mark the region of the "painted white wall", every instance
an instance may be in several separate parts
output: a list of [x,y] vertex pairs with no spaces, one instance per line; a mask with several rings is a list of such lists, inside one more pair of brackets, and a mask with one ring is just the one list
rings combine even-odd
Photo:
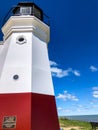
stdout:
[[[2,59],[2,57],[5,53],[5,58],[2,60],[3,64],[2,71],[1,69],[0,84],[0,93],[10,93],[27,92],[31,92],[31,72],[32,72],[31,68],[32,54],[31,56],[32,50],[32,33],[14,33],[8,38],[9,39],[5,41],[4,45],[4,49],[1,54],[0,56]],[[25,43],[21,45],[17,44],[16,41],[17,37],[23,35],[27,38],[27,43]],[[19,79],[18,80],[14,80],[13,77],[15,74],[19,75]],[[5,49],[5,48],[8,43],[7,49]]]
[[[19,31],[13,32],[12,32],[11,36],[10,33],[8,39],[7,37],[3,45],[2,49],[0,49],[0,93],[19,93],[30,92],[43,94],[54,95],[54,93],[51,75],[49,62],[47,48],[47,44],[44,40],[43,42],[40,37],[37,37],[37,35],[35,35],[36,30],[32,31],[26,31],[22,29],[22,33],[21,30],[21,28],[19,26]],[[16,43],[17,39],[20,36],[24,36],[27,42],[21,45]],[[18,80],[14,80],[13,77],[15,75],[19,75],[19,79]],[[46,35],[45,31],[44,33],[43,31],[42,37],[44,34]],[[38,33],[38,29],[37,27],[37,31]]]
[[36,93],[40,93],[54,95],[53,85],[52,82],[50,68],[49,60],[48,58],[47,45],[46,43],[40,40],[36,37],[33,34],[32,45],[32,92]]

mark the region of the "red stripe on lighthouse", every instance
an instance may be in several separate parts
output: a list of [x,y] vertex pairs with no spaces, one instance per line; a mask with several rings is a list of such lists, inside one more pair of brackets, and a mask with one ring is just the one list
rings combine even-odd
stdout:
[[[15,116],[16,118],[16,127],[14,128],[12,129],[18,130],[59,130],[59,126],[56,109],[55,98],[54,96],[46,95],[42,94],[28,93],[15,93],[13,94],[0,94],[0,130],[2,130],[3,121],[4,117],[9,116]],[[13,130],[9,128],[8,128],[6,129],[9,130]]]
[[41,94],[34,94],[33,92],[32,97],[32,130],[59,130],[59,125],[58,118],[57,114],[55,101],[55,97],[53,96]]
[[[4,117],[9,116],[9,117],[12,116],[16,116],[16,126],[15,130],[31,130],[31,93],[18,93],[20,94],[16,93],[18,94],[0,94],[0,130],[2,130],[2,126]],[[10,129],[11,128],[6,128],[6,130],[12,130],[12,128]]]

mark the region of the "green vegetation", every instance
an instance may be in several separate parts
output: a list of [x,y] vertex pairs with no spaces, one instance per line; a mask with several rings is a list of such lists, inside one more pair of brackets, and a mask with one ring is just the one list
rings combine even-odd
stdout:
[[[74,120],[70,120],[63,118],[59,118],[60,126],[61,128],[72,127],[78,127],[79,129],[80,130],[92,130],[90,123],[86,122],[78,121]],[[70,130],[77,130],[75,128],[71,128]]]
[[71,128],[71,130],[75,130],[77,129]]

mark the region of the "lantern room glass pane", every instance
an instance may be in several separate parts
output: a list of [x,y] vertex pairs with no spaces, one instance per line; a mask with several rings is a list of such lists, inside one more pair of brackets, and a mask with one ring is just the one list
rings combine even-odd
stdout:
[[31,7],[21,7],[20,10],[20,14],[25,15],[30,15],[31,13]]
[[35,16],[40,19],[42,18],[42,16],[41,11],[37,8],[35,6],[33,12],[34,16]]

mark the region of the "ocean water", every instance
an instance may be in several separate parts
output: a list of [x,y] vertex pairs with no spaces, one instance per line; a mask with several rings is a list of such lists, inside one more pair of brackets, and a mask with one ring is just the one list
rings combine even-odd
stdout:
[[64,116],[61,118],[66,118],[72,120],[76,120],[90,122],[98,122],[98,115],[78,115],[76,116]]

